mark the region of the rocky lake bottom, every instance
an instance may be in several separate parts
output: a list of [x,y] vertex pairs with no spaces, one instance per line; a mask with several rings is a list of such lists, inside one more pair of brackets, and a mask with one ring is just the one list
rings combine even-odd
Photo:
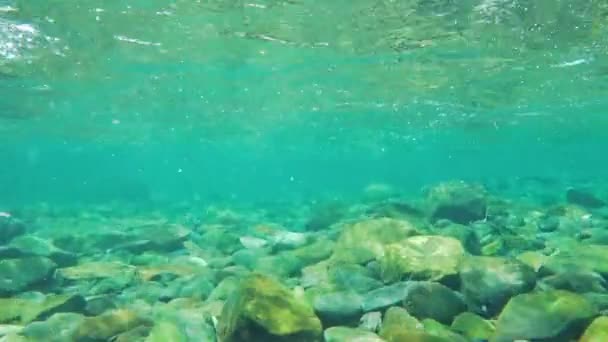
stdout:
[[379,184],[369,186],[360,200],[309,201],[252,206],[224,204],[197,206],[177,204],[174,208],[148,209],[118,204],[65,207],[43,204],[0,212],[0,342],[42,341],[261,341],[395,342],[438,341],[559,341],[608,342],[608,208],[605,194],[592,188],[563,188],[551,199],[511,198],[474,183],[451,181],[433,185],[414,198],[403,198],[391,187]]

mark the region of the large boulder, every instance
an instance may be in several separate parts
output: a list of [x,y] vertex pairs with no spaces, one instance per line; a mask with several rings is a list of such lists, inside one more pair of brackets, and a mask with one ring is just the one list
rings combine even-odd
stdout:
[[465,224],[484,219],[486,216],[488,201],[486,192],[483,187],[462,182],[446,182],[438,185],[429,190],[427,201],[430,209],[430,215],[432,220],[447,219],[456,223]]
[[596,307],[583,296],[562,290],[551,290],[547,291],[523,294],[513,297],[507,304],[499,315],[496,325],[496,332],[492,340],[494,342],[511,342],[515,340],[537,340],[566,341],[579,337],[585,328],[598,313]]
[[470,256],[464,260],[460,269],[461,291],[472,306],[481,313],[486,314],[491,316],[499,312],[508,300],[512,297],[518,294],[529,291],[534,287],[536,278],[534,270],[529,266],[517,260],[511,259],[505,259],[497,257],[474,257]]
[[313,308],[304,300],[295,296],[291,291],[272,278],[258,274],[253,274],[243,279],[238,289],[228,299],[223,309],[218,330],[219,338],[224,341],[320,341],[322,333],[322,328],[320,320],[315,314]]

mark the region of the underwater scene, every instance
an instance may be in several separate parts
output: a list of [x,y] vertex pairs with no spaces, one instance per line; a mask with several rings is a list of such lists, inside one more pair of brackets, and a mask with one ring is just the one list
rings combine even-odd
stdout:
[[0,0],[0,342],[138,341],[153,342],[483,342],[608,342],[608,0],[583,0]]

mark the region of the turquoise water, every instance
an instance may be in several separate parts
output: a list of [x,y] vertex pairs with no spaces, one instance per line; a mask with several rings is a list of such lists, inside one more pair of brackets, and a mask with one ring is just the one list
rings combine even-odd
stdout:
[[604,4],[594,1],[529,2],[525,1],[469,1],[457,4],[447,1],[362,1],[338,3],[262,1],[258,3],[213,1],[141,2],[3,1],[1,8],[0,110],[3,164],[1,181],[3,202],[23,202],[121,198],[120,188],[147,191],[152,197],[170,200],[230,194],[242,198],[282,197],[300,193],[310,196],[320,192],[354,192],[371,182],[384,182],[411,188],[450,178],[486,179],[535,176],[564,179],[601,177],[605,175],[606,117],[606,44]]
[[[409,341],[415,338],[363,326],[375,311],[384,322],[403,319],[403,312],[390,319],[389,310],[407,310],[418,321],[417,332],[449,341],[593,341],[591,323],[603,329],[601,314],[608,312],[608,181],[608,3],[598,0],[250,0],[113,0],[0,0],[0,341],[47,341],[48,331],[62,331],[57,341],[301,341],[349,341],[330,328],[359,327],[385,342]],[[293,326],[267,313],[252,313],[241,307],[251,299],[280,297],[301,326]],[[389,304],[376,306],[377,291],[403,286],[429,300],[424,310],[390,291]],[[491,332],[473,336],[455,323],[460,312],[475,313]],[[109,315],[111,331],[94,335],[95,319]],[[323,308],[343,301],[363,304],[333,308],[329,319]],[[69,296],[68,304],[46,303],[57,296]],[[265,308],[287,315],[275,302]],[[21,279],[23,269],[34,270],[31,278]],[[42,307],[24,313],[12,307]],[[453,271],[445,260],[459,260]]]

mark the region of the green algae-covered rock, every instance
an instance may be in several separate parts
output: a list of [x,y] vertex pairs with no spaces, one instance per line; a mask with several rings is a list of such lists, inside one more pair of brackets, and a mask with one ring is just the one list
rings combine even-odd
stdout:
[[306,265],[310,265],[319,262],[328,258],[332,255],[335,245],[333,241],[326,239],[320,239],[315,242],[295,249],[288,253],[294,256],[300,260],[302,264]]
[[440,284],[431,282],[411,282],[408,287],[406,296],[404,300],[403,305],[411,315],[419,319],[425,319],[430,318],[445,324],[450,324],[455,317],[466,310],[466,306],[460,294]]
[[55,275],[59,278],[69,280],[92,280],[104,278],[134,278],[137,274],[137,269],[133,266],[124,263],[116,262],[106,262],[101,261],[97,262],[87,262],[74,266],[58,269]]
[[86,303],[85,299],[79,295],[69,295],[51,295],[45,296],[41,295],[41,298],[30,299],[28,298],[0,298],[0,323],[17,322],[24,324],[37,320],[43,320],[58,312],[81,312],[84,310]]
[[472,305],[480,311],[490,315],[496,314],[512,296],[529,291],[534,287],[536,276],[534,270],[528,266],[517,260],[511,259],[505,259],[497,257],[466,257],[461,265],[460,273],[461,285],[461,291],[469,302]]
[[35,284],[49,279],[52,273],[58,266],[51,260],[44,257],[30,257],[28,258],[0,260],[0,295],[5,294],[13,294],[22,291]]
[[454,320],[451,326],[452,330],[461,334],[470,340],[489,340],[495,332],[495,326],[490,322],[475,314],[468,312],[464,312],[457,316]]
[[35,236],[29,235],[23,235],[12,240],[9,246],[17,249],[24,256],[39,256],[46,257],[52,260],[60,266],[69,266],[75,264],[77,261],[77,256],[74,254],[63,250],[57,247],[51,242]]
[[415,228],[409,221],[386,218],[380,218],[378,219],[371,219],[358,222],[344,228],[336,244],[334,253],[331,259],[334,262],[341,262],[355,264],[361,264],[372,260],[382,256],[386,245],[391,243],[398,242],[409,237],[418,234]]
[[587,325],[597,314],[596,308],[584,296],[561,290],[552,290],[518,295],[511,299],[504,308],[498,318],[496,325],[496,331],[492,342],[504,342],[516,340],[549,340],[564,341],[579,336]]
[[285,278],[296,275],[305,266],[301,259],[290,253],[284,252],[276,255],[266,256],[259,259],[253,269],[258,273],[269,275],[273,275],[278,277]]
[[246,338],[250,341],[316,341],[320,339],[322,332],[321,322],[315,315],[312,307],[302,299],[295,297],[294,293],[272,278],[258,274],[253,274],[242,280],[238,289],[228,299],[223,309],[218,330],[218,335],[222,341],[241,341]]
[[590,326],[588,326],[584,333],[579,342],[604,342],[608,341],[608,316],[603,316],[599,317],[592,322]]
[[188,338],[186,334],[181,327],[176,324],[172,322],[166,321],[161,321],[155,323],[150,333],[145,340],[147,342],[165,342],[169,341],[174,342],[187,342]]
[[427,199],[430,210],[430,215],[433,220],[442,219],[447,219],[456,223],[467,224],[471,222],[484,219],[486,215],[487,205],[487,197],[486,192],[481,186],[469,184],[462,182],[444,182],[430,189]]
[[546,272],[553,273],[563,272],[565,270],[586,270],[596,272],[604,276],[608,276],[608,245],[600,245],[566,242],[567,244],[562,247],[558,247],[558,252],[547,259],[543,267]]
[[404,309],[400,307],[390,307],[385,313],[379,334],[382,338],[388,341],[399,341],[401,336],[405,333],[420,332],[424,332],[422,323],[412,316]]
[[397,280],[404,276],[417,280],[430,280],[451,282],[450,278],[456,278],[460,264],[465,255],[465,252],[459,240],[453,238],[440,236],[414,236],[397,243],[392,244],[386,247],[385,253],[378,260],[380,265],[382,276],[385,281],[392,281]]
[[440,338],[445,341],[456,342],[466,342],[467,340],[462,336],[452,331],[446,326],[432,319],[423,319],[422,323],[424,327],[424,331],[428,334]]
[[325,330],[324,335],[324,341],[327,342],[381,342],[385,341],[373,332],[367,331],[362,329],[345,327],[339,326],[341,327],[332,327]]
[[149,325],[149,323],[133,311],[122,309],[107,312],[98,316],[85,318],[77,327],[74,331],[72,337],[74,341],[86,341],[107,340],[112,337],[136,328],[141,325]]
[[72,337],[75,331],[85,318],[82,314],[64,312],[66,313],[57,313],[53,315],[45,321],[32,322],[25,327],[21,333],[29,342],[64,342],[73,341]]

